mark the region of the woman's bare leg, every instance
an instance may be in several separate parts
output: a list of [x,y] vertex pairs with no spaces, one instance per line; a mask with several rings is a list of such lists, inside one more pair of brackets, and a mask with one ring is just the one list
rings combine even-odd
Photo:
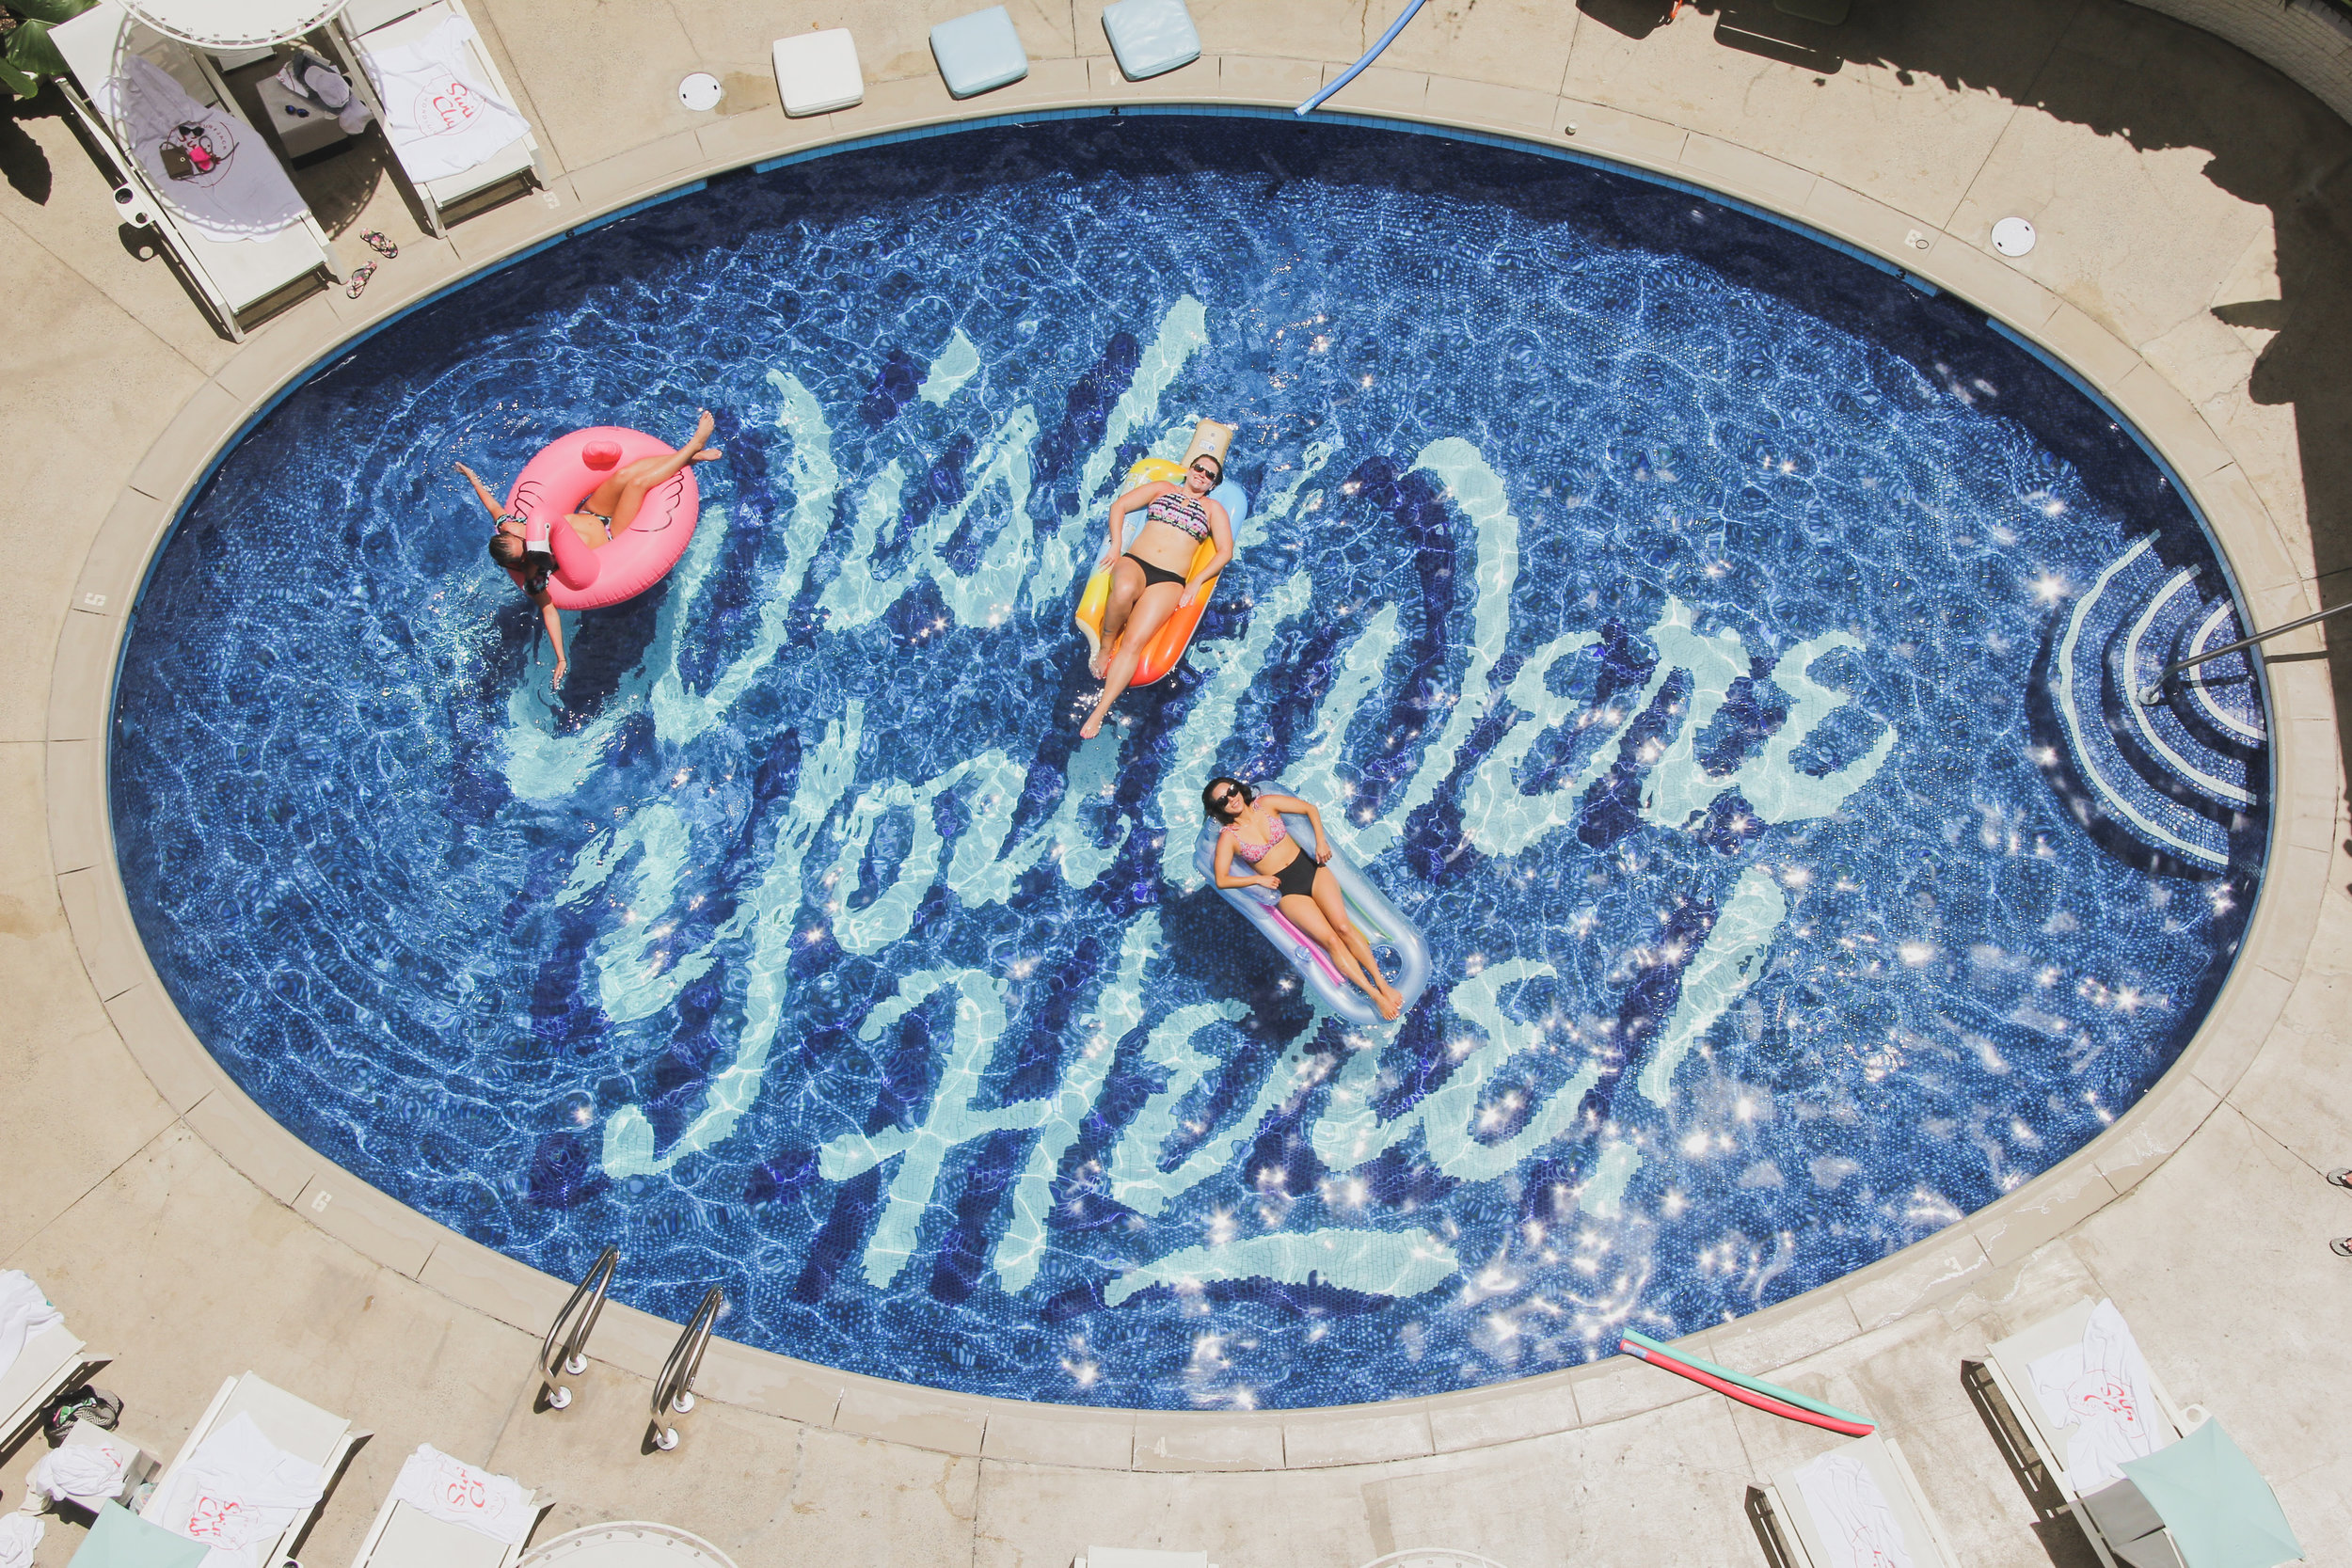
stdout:
[[1303,934],[1322,947],[1344,976],[1372,999],[1384,1019],[1392,1021],[1402,1008],[1400,999],[1383,984],[1375,987],[1353,951],[1341,940],[1314,898],[1293,895],[1280,897],[1279,911]]
[[598,485],[584,506],[612,518],[612,531],[616,536],[629,526],[642,507],[645,495],[692,463],[717,460],[723,453],[705,445],[715,425],[713,416],[703,410],[694,434],[686,446],[665,456],[644,458],[624,466]]
[[1347,950],[1356,957],[1370,978],[1376,992],[1397,1000],[1401,1006],[1402,997],[1382,974],[1369,942],[1348,915],[1343,892],[1335,877],[1326,868],[1319,868],[1313,883],[1313,900]]
[[1104,610],[1099,643],[1089,666],[1089,673],[1097,679],[1103,679],[1119,645],[1121,632],[1146,585],[1141,569],[1137,564],[1122,556],[1113,566],[1111,590]]
[[1097,735],[1111,705],[1131,683],[1143,647],[1175,611],[1182,592],[1179,584],[1158,583],[1145,589],[1121,633],[1118,648],[1105,668],[1104,688],[1080,731],[1081,738],[1091,739]]

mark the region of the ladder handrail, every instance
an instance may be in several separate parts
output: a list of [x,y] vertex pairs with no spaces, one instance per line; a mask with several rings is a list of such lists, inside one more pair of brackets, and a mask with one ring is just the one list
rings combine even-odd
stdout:
[[665,1450],[674,1449],[680,1441],[679,1430],[670,1421],[673,1415],[683,1415],[694,1409],[692,1386],[725,1300],[723,1287],[710,1286],[673,1349],[653,1386],[650,1434],[654,1447]]
[[607,1245],[557,1314],[543,1341],[536,1367],[551,1408],[564,1409],[570,1403],[571,1392],[558,1381],[565,1375],[577,1376],[585,1370],[584,1349],[601,1312],[620,1258],[618,1246]]
[[2219,648],[2169,663],[2137,695],[2141,706],[2155,706],[2162,701],[2161,689],[2173,675],[2210,661],[2254,647],[2258,644],[2352,609],[2352,603],[2346,603],[2247,637]]

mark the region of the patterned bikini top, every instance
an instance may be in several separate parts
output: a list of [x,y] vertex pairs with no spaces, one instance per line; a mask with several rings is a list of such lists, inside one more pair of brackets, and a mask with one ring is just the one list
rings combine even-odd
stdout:
[[1234,849],[1252,864],[1257,864],[1266,853],[1288,837],[1288,830],[1278,813],[1274,818],[1265,842],[1254,847],[1240,839],[1238,825],[1228,826],[1222,832],[1235,835]]
[[1148,520],[1163,523],[1179,530],[1200,543],[1210,539],[1211,531],[1201,499],[1192,495],[1187,487],[1180,486],[1152,501],[1147,512]]

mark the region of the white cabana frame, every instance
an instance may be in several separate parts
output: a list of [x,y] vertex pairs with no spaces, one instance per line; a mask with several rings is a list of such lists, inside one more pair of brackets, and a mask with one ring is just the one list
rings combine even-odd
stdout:
[[242,126],[262,156],[277,158],[267,139],[243,115],[210,56],[146,25],[116,0],[101,0],[91,9],[52,28],[49,34],[72,73],[59,84],[72,113],[102,157],[113,166],[116,201],[126,222],[149,230],[224,336],[242,342],[246,322],[345,277],[329,238],[307,206],[296,223],[262,238],[230,240],[209,234],[173,213],[120,126],[99,106],[106,101],[105,85],[122,71],[126,57],[136,55],[161,69],[198,103],[217,109]]

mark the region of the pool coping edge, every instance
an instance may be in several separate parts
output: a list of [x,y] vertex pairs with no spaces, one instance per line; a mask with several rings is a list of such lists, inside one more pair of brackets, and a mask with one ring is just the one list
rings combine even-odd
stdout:
[[[264,325],[192,394],[140,461],[99,529],[73,588],[53,666],[45,765],[53,871],[83,965],[125,1045],[184,1126],[271,1196],[369,1259],[533,1337],[569,1286],[421,1216],[313,1151],[239,1090],[178,1015],[139,942],[112,849],[104,771],[113,680],[137,590],[186,498],[247,426],[324,361],[442,292],[693,182],[850,144],[1055,111],[1112,112],[1120,107],[1283,109],[1340,70],[1336,64],[1225,54],[1155,81],[1128,83],[1103,58],[1036,62],[1027,83],[959,104],[925,76],[874,84],[859,107],[798,122],[762,109],[669,136],[550,179],[549,188],[457,226],[451,249],[355,303],[317,294]],[[2237,959],[2205,1020],[2171,1068],[2112,1128],[2014,1193],[1891,1257],[1772,1307],[1691,1337],[1709,1354],[1770,1370],[1807,1359],[1960,1296],[2125,1197],[2228,1098],[2284,1006],[2316,931],[2337,815],[2335,708],[2324,664],[2272,670],[2272,816],[2264,882]],[[1801,167],[1717,138],[1581,100],[1413,72],[1374,70],[1331,101],[1337,114],[1506,138],[1686,184],[1820,232],[1962,298],[2051,354],[2133,423],[2190,491],[2249,606],[2268,625],[2316,607],[2292,547],[2205,417],[2133,347],[1989,250]],[[1372,1463],[1459,1451],[1614,1420],[1689,1397],[1679,1386],[1609,1360],[1451,1393],[1354,1406],[1264,1412],[1109,1410],[999,1400],[867,1377],[722,1340],[713,1344],[700,1387],[710,1397],[806,1423],[942,1452],[1082,1468],[1249,1470]],[[596,1359],[650,1378],[668,1351],[675,1326],[615,1303],[599,1324]],[[2322,646],[2310,630],[2282,641],[2272,658]]]

